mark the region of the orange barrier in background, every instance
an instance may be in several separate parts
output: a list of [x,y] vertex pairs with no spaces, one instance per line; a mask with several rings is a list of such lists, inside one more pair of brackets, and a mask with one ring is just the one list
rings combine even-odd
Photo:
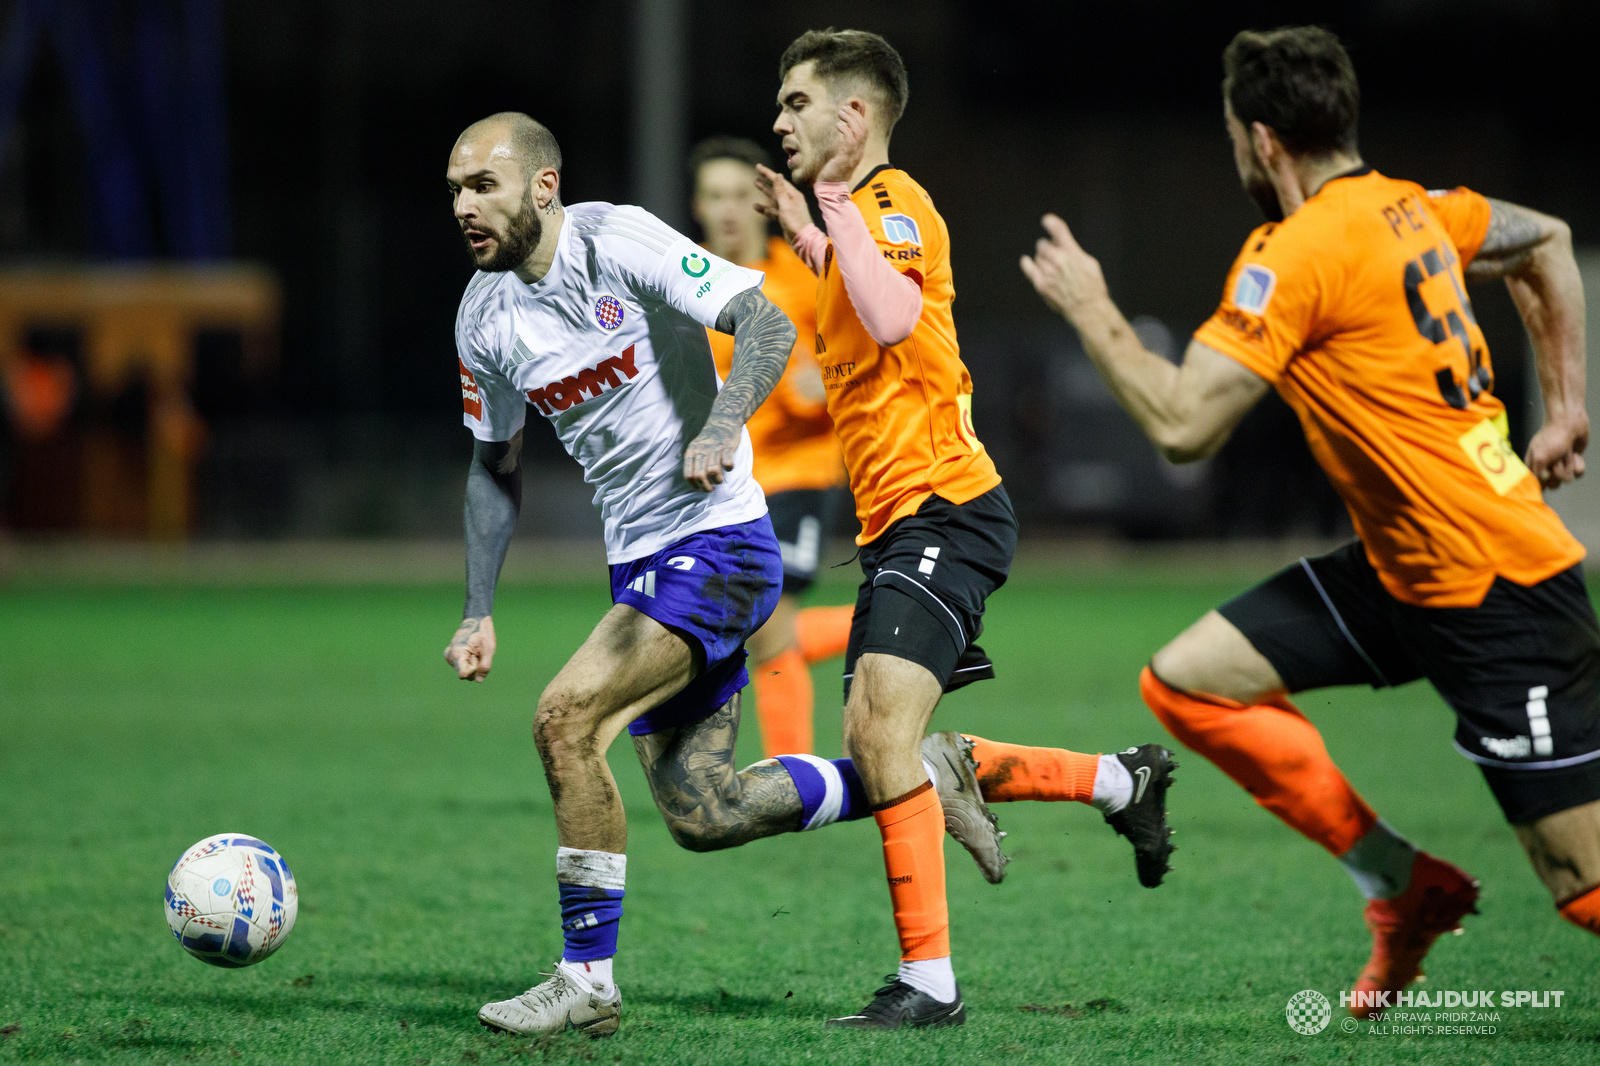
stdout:
[[[150,539],[183,539],[193,523],[193,473],[206,433],[189,400],[198,331],[235,330],[242,336],[245,369],[260,373],[276,364],[281,295],[277,281],[267,269],[240,263],[210,266],[109,266],[0,270],[0,374],[11,384],[44,383],[60,389],[26,354],[25,338],[29,329],[67,329],[82,336],[83,389],[88,396],[112,397],[136,382],[146,385],[149,405],[142,473],[109,433],[91,429],[81,442],[79,524],[90,533],[130,532],[129,515],[140,516]],[[49,402],[13,402],[13,419],[21,433],[40,407],[47,413],[58,398],[52,395]]]

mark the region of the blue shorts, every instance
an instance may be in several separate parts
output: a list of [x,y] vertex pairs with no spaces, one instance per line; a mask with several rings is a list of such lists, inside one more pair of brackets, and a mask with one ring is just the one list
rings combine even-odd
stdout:
[[610,575],[614,603],[625,604],[697,641],[704,655],[704,668],[684,689],[629,724],[629,734],[642,735],[696,722],[712,714],[748,683],[744,641],[767,621],[777,604],[783,581],[782,557],[768,517],[764,515],[756,520],[694,533],[651,556],[611,566]]

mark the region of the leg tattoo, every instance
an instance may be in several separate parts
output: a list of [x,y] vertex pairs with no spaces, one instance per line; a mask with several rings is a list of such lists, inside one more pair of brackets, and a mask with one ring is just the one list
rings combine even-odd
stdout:
[[632,738],[656,802],[674,839],[688,850],[707,851],[738,846],[756,839],[800,829],[803,804],[790,774],[777,761],[763,761],[736,772],[733,763],[741,699],[736,693],[720,710],[696,724]]

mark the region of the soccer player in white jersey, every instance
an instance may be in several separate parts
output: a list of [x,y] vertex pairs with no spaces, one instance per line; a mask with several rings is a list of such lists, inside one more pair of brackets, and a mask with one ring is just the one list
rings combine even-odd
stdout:
[[[768,620],[782,588],[782,562],[761,491],[750,475],[752,455],[744,423],[780,379],[795,341],[794,325],[761,293],[762,275],[712,255],[640,208],[597,203],[560,204],[560,151],[550,131],[524,114],[502,112],[471,126],[456,142],[447,172],[457,219],[478,269],[462,300],[456,326],[465,423],[477,439],[466,492],[467,590],[463,621],[444,654],[462,680],[485,680],[495,652],[492,597],[520,507],[522,431],[528,406],[549,419],[592,485],[604,523],[614,606],[540,697],[533,732],[554,802],[559,844],[556,865],[565,949],[551,979],[514,998],[482,1007],[483,1024],[515,1033],[553,1032],[573,1026],[601,1036],[617,1030],[621,998],[612,974],[625,879],[626,818],[604,754],[625,728],[630,734],[673,838],[693,850],[710,850],[871,814],[850,761],[784,755],[735,772],[733,760],[747,637]],[[969,759],[958,755],[937,773],[952,833],[997,876],[1004,860]],[[720,389],[707,338],[707,327],[735,336],[731,371]]]

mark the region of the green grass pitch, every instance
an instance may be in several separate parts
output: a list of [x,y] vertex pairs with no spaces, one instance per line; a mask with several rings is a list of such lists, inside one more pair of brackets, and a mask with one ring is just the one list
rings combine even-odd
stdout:
[[[876,833],[870,820],[704,856],[676,849],[658,819],[626,742],[612,752],[630,819],[630,878],[617,973],[626,1001],[618,1037],[518,1040],[479,1029],[476,1007],[528,988],[559,954],[550,803],[528,731],[536,695],[608,604],[599,584],[504,587],[495,613],[502,647],[488,685],[454,682],[440,658],[460,606],[456,587],[140,590],[9,588],[0,598],[0,1061],[827,1063],[1593,1063],[1600,1060],[1596,940],[1558,919],[1474,769],[1450,750],[1451,717],[1430,689],[1335,691],[1302,702],[1361,791],[1402,832],[1483,878],[1482,914],[1430,956],[1431,989],[1565,990],[1561,1009],[1503,1009],[1495,1036],[1417,1036],[1291,1031],[1283,1010],[1293,992],[1348,988],[1369,948],[1356,891],[1332,859],[1279,824],[1199,756],[1186,755],[1171,800],[1180,849],[1165,887],[1140,889],[1127,846],[1085,805],[1010,805],[998,808],[1015,860],[1003,886],[989,887],[957,845],[947,847],[955,963],[970,1009],[965,1029],[897,1034],[828,1033],[823,1018],[857,1009],[897,958]],[[934,726],[1094,752],[1164,737],[1136,695],[1135,672],[1160,643],[1245,581],[1189,581],[1133,572],[1101,577],[1021,576],[993,599],[985,639],[1000,676],[948,698]],[[221,830],[261,835],[290,859],[303,892],[298,928],[276,957],[245,971],[214,970],[183,954],[162,920],[162,878],[184,846]],[[838,751],[838,668],[816,670],[820,751]],[[845,601],[848,587],[834,583],[818,599]],[[740,754],[759,757],[748,730]]]

